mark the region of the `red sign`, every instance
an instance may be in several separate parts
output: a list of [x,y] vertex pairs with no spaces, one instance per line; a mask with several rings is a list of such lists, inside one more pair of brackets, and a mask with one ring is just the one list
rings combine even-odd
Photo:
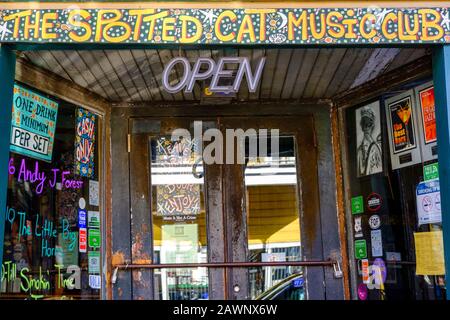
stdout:
[[370,194],[367,199],[367,207],[369,211],[374,212],[378,211],[381,207],[382,203],[382,199],[380,195],[374,192]]
[[435,105],[434,92],[434,88],[432,87],[420,92],[420,100],[422,113],[422,117],[424,132],[425,143],[429,143],[437,141],[436,128]]
[[80,228],[79,231],[79,252],[84,252],[84,254],[87,250],[87,232],[86,228]]
[[362,267],[362,275],[363,283],[367,284],[368,282],[369,284],[369,264],[368,259],[363,259],[362,261],[361,259]]

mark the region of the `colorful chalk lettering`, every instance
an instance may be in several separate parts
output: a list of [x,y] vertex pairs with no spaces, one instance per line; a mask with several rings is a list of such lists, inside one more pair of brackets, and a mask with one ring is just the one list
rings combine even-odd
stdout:
[[83,180],[67,179],[66,176],[70,175],[70,171],[62,171],[57,168],[50,169],[51,173],[49,173],[40,170],[40,166],[38,161],[35,161],[34,166],[30,167],[24,157],[20,162],[20,166],[16,169],[14,158],[10,158],[8,169],[10,175],[17,176],[18,181],[29,182],[35,185],[34,190],[38,195],[42,194],[46,186],[51,189],[56,188],[58,183],[60,182],[63,189],[79,189],[83,187]]
[[93,9],[71,8],[47,9],[21,9],[3,10],[0,22],[3,31],[1,41],[8,43],[18,42],[37,43],[112,43],[130,44],[137,43],[160,44],[264,44],[319,44],[330,45],[416,43],[450,43],[449,8],[402,8],[398,7],[332,8],[265,8],[203,9],[127,8],[121,9],[101,8]]

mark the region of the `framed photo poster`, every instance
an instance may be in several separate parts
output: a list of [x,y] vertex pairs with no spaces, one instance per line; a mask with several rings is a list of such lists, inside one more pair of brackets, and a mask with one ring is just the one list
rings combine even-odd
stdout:
[[380,117],[380,105],[379,100],[370,104],[361,107],[355,110],[356,128],[356,150],[357,176],[362,177],[383,172],[382,141]]
[[436,127],[435,104],[434,90],[433,83],[430,82],[415,88],[416,98],[419,105],[419,114],[420,120],[419,131],[420,141],[422,152],[422,161],[430,161],[438,158],[437,149],[437,136]]
[[421,162],[419,143],[417,136],[417,110],[413,89],[406,92],[386,100],[386,114],[388,129],[390,152],[392,167],[393,170],[413,165]]

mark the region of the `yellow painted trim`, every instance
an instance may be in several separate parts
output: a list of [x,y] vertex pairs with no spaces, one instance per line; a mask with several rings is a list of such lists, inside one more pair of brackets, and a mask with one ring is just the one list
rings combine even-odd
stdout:
[[243,8],[364,8],[372,6],[395,8],[423,8],[450,7],[450,1],[391,1],[387,0],[381,1],[355,1],[351,0],[343,1],[295,1],[273,2],[264,0],[252,2],[233,1],[229,2],[219,1],[209,2],[205,1],[201,2],[123,2],[58,2],[52,3],[30,2],[0,2],[0,9],[63,9],[71,6],[75,6],[82,9],[100,9],[104,8],[113,9],[132,9],[161,8],[170,9],[175,8],[184,9],[188,9],[228,8],[232,9]]

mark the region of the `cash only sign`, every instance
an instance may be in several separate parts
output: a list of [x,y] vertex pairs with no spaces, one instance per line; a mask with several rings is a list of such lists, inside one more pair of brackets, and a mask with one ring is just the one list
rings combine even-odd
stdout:
[[138,7],[131,4],[122,4],[119,8],[110,3],[82,4],[39,4],[29,5],[21,3],[4,3],[0,16],[0,43],[70,43],[155,44],[207,44],[224,45],[277,44],[332,45],[373,44],[450,43],[450,13],[447,7],[412,7],[318,8],[217,8],[213,9],[191,8],[158,8],[150,3],[140,3]]

